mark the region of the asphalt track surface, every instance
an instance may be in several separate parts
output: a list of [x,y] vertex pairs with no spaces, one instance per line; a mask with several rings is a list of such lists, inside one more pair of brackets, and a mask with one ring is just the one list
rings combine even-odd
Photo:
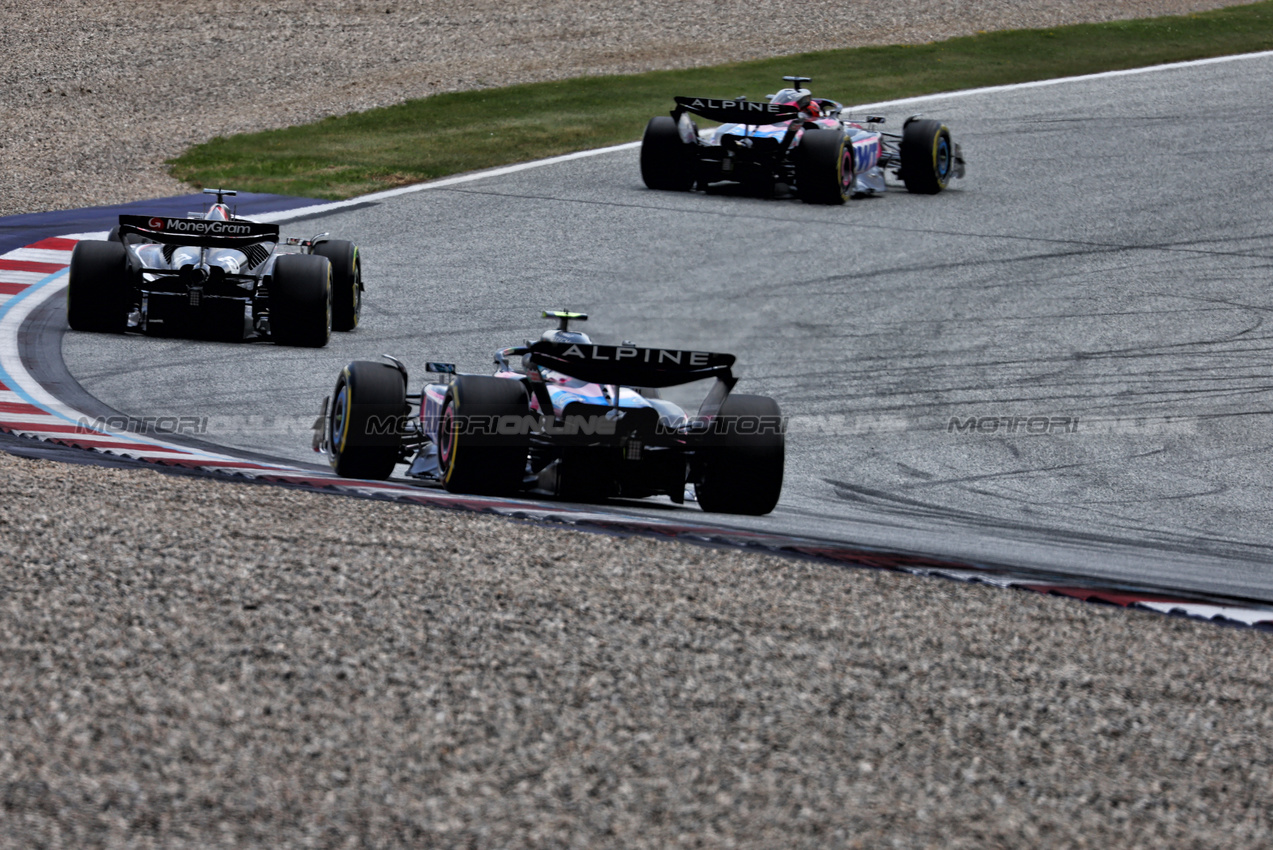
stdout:
[[[935,198],[897,192],[836,207],[812,207],[793,200],[651,192],[641,182],[633,149],[433,189],[283,226],[287,236],[327,231],[360,244],[368,287],[362,326],[320,350],[67,333],[64,360],[82,387],[112,409],[135,415],[208,416],[210,442],[312,464],[308,428],[343,364],[389,352],[406,361],[418,390],[426,360],[454,360],[462,371],[488,372],[492,350],[540,334],[540,308],[586,310],[594,341],[733,351],[739,356],[740,391],[773,395],[790,418],[786,485],[778,510],[764,519],[713,517],[719,523],[1178,590],[1273,601],[1272,346],[1264,322],[1273,303],[1273,192],[1267,174],[1273,155],[1272,57],[966,96],[882,110],[894,131],[912,111],[946,120],[969,160],[969,177]],[[615,511],[694,511],[652,501],[609,505]]]

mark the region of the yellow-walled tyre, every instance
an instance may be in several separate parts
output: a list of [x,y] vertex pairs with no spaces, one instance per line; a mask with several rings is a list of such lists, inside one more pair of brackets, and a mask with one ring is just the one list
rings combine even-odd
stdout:
[[404,375],[396,366],[374,361],[354,361],[343,370],[336,384],[328,414],[327,435],[330,462],[334,470],[343,477],[379,480],[388,478],[399,460],[406,417],[409,413]]
[[649,189],[673,191],[688,191],[693,188],[693,153],[688,144],[682,139],[676,123],[671,117],[659,116],[649,120],[644,133],[640,153],[640,167],[643,180]]
[[730,394],[712,424],[712,430],[699,451],[699,475],[695,484],[698,503],[704,511],[748,515],[762,515],[771,512],[777,504],[782,488],[785,460],[785,428],[779,407],[773,399],[764,396]]
[[352,331],[359,323],[363,288],[361,258],[358,248],[349,241],[341,240],[328,240],[314,245],[313,254],[325,257],[330,261],[332,269],[332,329],[336,331]]
[[810,129],[804,131],[796,156],[796,187],[798,196],[806,203],[836,205],[845,203],[851,195],[854,181],[852,144],[844,133],[833,129]]
[[936,194],[947,188],[956,170],[956,153],[949,129],[939,121],[928,119],[916,119],[905,124],[899,152],[901,177],[909,193]]
[[133,290],[126,260],[126,248],[119,242],[87,240],[77,243],[72,253],[67,294],[67,317],[69,326],[74,330],[104,332],[121,334],[125,332],[133,299]]
[[310,347],[323,347],[329,342],[332,326],[332,278],[331,263],[324,257],[302,254],[285,254],[277,257],[269,289],[269,314],[271,334],[277,344]]
[[444,402],[437,433],[438,455],[444,485],[450,492],[492,495],[508,495],[522,489],[526,473],[532,422],[526,389],[520,381],[495,377],[462,375],[451,384]]

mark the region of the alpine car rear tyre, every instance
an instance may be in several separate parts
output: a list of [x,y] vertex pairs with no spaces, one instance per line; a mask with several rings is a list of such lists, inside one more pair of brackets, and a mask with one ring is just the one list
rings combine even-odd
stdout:
[[525,476],[529,446],[529,427],[531,420],[526,390],[520,381],[496,377],[466,375],[457,377],[448,390],[438,427],[438,458],[445,488],[450,492],[492,495],[505,495],[521,490]]
[[955,149],[950,132],[940,121],[928,119],[911,120],[904,127],[899,149],[900,161],[900,175],[909,193],[936,194],[947,188],[955,170]]
[[404,420],[409,413],[404,375],[396,366],[373,361],[354,361],[343,370],[336,384],[327,418],[329,458],[334,470],[342,477],[381,480],[389,477],[399,459]]
[[640,166],[643,180],[649,189],[675,191],[688,191],[693,188],[692,161],[690,147],[681,137],[676,122],[669,116],[659,116],[650,120],[644,133],[640,154]]
[[69,326],[74,330],[116,333],[124,333],[127,327],[129,313],[132,307],[132,282],[127,266],[127,251],[120,242],[100,241],[79,241],[73,250],[69,271],[67,295],[67,317]]
[[796,173],[797,193],[804,203],[836,205],[845,203],[851,195],[854,178],[853,172],[852,147],[845,133],[828,129],[812,129],[804,131],[800,142]]
[[332,266],[326,257],[302,254],[283,254],[276,259],[269,291],[269,314],[271,335],[278,344],[321,348],[329,342],[332,326]]
[[748,515],[762,515],[771,512],[777,504],[782,488],[785,456],[785,441],[780,410],[774,399],[761,396],[730,394],[713,423],[713,428],[702,451],[703,461],[695,492],[700,506],[704,511]]
[[329,240],[316,244],[313,248],[313,254],[328,258],[332,267],[332,329],[336,331],[350,331],[357,327],[360,316],[362,288],[361,273],[361,261],[357,247],[347,240]]

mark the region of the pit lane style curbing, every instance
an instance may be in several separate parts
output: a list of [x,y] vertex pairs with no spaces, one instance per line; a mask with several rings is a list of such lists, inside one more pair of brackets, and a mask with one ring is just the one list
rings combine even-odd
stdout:
[[34,321],[41,308],[49,308],[65,289],[71,253],[79,238],[102,238],[102,232],[45,237],[0,255],[0,430],[13,436],[0,441],[0,450],[30,457],[113,466],[132,466],[324,491],[347,496],[396,500],[427,506],[489,513],[539,524],[563,524],[579,530],[662,537],[702,545],[723,546],[830,561],[852,567],[884,569],[1044,593],[1233,625],[1273,630],[1273,609],[1235,601],[1160,593],[1158,589],[1076,582],[1073,578],[1026,572],[1002,565],[961,563],[927,555],[867,549],[833,541],[743,531],[675,518],[667,520],[625,514],[621,511],[523,500],[462,496],[402,482],[378,482],[343,479],[330,472],[250,457],[233,450],[219,451],[160,436],[109,427],[110,420],[85,409],[86,392],[67,392],[68,376],[57,383],[35,377],[24,362],[24,355],[39,348],[47,358],[61,351],[40,338],[52,332],[49,323]]

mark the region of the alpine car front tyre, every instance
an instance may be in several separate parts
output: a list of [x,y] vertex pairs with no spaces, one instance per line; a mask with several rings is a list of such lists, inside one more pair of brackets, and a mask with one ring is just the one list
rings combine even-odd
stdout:
[[854,180],[852,147],[847,136],[841,132],[829,129],[810,129],[804,131],[797,153],[796,174],[797,193],[803,202],[813,204],[837,205],[845,203],[851,197]]
[[343,370],[335,386],[327,423],[330,466],[342,477],[381,480],[389,477],[399,459],[404,421],[409,412],[404,375],[396,366],[373,361],[354,361]]
[[899,149],[900,175],[909,193],[936,194],[947,188],[956,170],[956,153],[949,129],[939,121],[928,119],[917,119],[906,123]]
[[670,116],[660,116],[651,119],[644,132],[640,154],[640,163],[642,178],[648,188],[657,190],[678,191],[688,191],[693,188],[692,162],[690,146],[682,139],[676,123]]
[[747,515],[764,515],[774,510],[781,492],[785,459],[785,437],[780,409],[774,400],[763,396],[731,394],[716,417],[701,453],[702,461],[696,487],[697,500],[703,511]]
[[506,495],[521,490],[526,470],[530,439],[529,427],[532,421],[525,386],[518,380],[486,376],[461,375],[450,385],[442,408],[437,435],[438,458],[445,488],[450,492],[491,495]]
[[357,247],[347,240],[328,240],[314,245],[313,254],[327,258],[332,265],[332,329],[336,331],[350,331],[356,328],[360,317],[362,289],[361,260]]
[[123,334],[127,328],[129,312],[132,306],[132,288],[125,247],[119,242],[86,240],[78,242],[72,252],[67,293],[67,317],[69,326],[75,330]]
[[332,266],[326,257],[303,254],[283,254],[276,259],[269,291],[269,314],[271,335],[277,344],[322,348],[329,341],[332,327]]

